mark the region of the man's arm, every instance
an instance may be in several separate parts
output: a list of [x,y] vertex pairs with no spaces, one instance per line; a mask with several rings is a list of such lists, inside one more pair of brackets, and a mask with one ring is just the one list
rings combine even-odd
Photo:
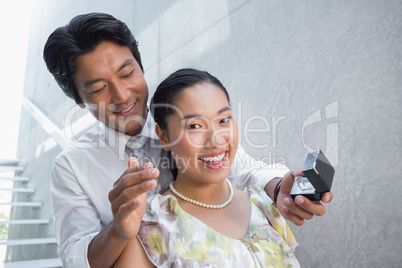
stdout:
[[[111,267],[123,250],[126,242],[137,233],[145,207],[146,195],[139,196],[157,185],[153,179],[148,186],[146,181],[157,177],[159,173],[150,174],[152,166],[148,167],[141,166],[127,169],[125,173],[117,180],[112,191],[110,191],[110,199],[113,212],[113,220],[107,226],[102,227],[99,213],[90,199],[77,180],[75,173],[64,156],[60,156],[56,158],[52,172],[50,186],[55,224],[55,232],[61,258],[63,262],[63,267]],[[144,207],[141,213],[140,207]]]
[[286,166],[280,164],[276,164],[268,165],[258,160],[253,158],[245,152],[245,150],[240,146],[239,146],[235,157],[230,170],[228,178],[236,188],[243,190],[250,185],[258,185],[263,188],[272,180],[279,177],[283,177],[289,170]]
[[129,167],[123,175],[114,183],[114,187],[109,194],[109,200],[111,204],[113,215],[113,220],[104,228],[100,232],[91,242],[88,249],[88,261],[92,267],[111,267],[120,256],[128,242],[136,237],[146,208],[147,196],[147,192],[155,188],[157,183],[154,179],[158,177],[159,171],[153,167],[151,163],[144,164],[140,166],[138,162],[135,158],[129,158]]
[[[51,173],[50,188],[53,210],[55,234],[61,259],[63,263],[63,267],[89,267],[89,264],[85,256],[87,252],[88,245],[93,238],[98,233],[101,228],[100,219],[100,215],[94,207],[89,197],[85,193],[77,179],[68,161],[64,155],[58,156],[55,160]],[[89,218],[82,220],[83,213]]]
[[[295,177],[303,174],[301,170],[295,170],[290,172],[288,168],[279,164],[268,165],[258,160],[254,159],[247,154],[240,145],[233,163],[228,177],[237,188],[242,189],[251,184],[257,184],[264,188],[268,195],[273,201],[274,195],[274,190],[281,177],[283,178],[281,187],[277,199],[277,207],[280,212],[286,219],[299,226],[303,225],[305,220],[311,219],[314,215],[321,216],[325,214],[325,208],[322,203],[312,201],[302,196],[297,196],[294,202],[290,195],[291,188]],[[331,202],[333,195],[330,191],[322,196],[322,202],[327,203]]]
[[120,268],[133,267],[134,262],[136,266],[137,267],[146,268],[150,268],[155,267],[147,255],[141,243],[138,238],[139,237],[136,237],[128,242],[127,245],[119,258],[116,262],[113,268]]

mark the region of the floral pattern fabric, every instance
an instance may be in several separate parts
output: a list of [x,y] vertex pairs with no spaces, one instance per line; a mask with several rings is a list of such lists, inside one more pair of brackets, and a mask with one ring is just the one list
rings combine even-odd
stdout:
[[247,234],[241,239],[230,238],[216,231],[201,221],[184,211],[179,205],[175,196],[170,195],[166,196],[158,195],[151,201],[151,207],[145,213],[138,236],[148,256],[157,267],[296,267],[301,267],[293,253],[297,243],[285,220],[279,213],[263,189],[257,186],[250,186],[245,190],[250,197],[251,209],[251,215]]

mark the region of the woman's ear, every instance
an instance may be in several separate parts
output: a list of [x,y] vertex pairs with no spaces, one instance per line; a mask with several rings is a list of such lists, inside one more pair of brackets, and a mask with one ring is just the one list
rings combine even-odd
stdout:
[[166,151],[170,151],[169,143],[166,131],[160,128],[161,127],[157,124],[156,123],[155,130],[155,131],[164,150]]

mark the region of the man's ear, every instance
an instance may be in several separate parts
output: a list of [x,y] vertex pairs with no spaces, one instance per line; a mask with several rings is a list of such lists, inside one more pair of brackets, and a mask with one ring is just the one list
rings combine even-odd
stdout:
[[82,109],[85,109],[86,107],[86,105],[82,103],[77,105]]
[[155,131],[164,150],[166,151],[170,151],[169,142],[166,131],[160,128],[161,127],[157,124],[156,123],[155,130]]

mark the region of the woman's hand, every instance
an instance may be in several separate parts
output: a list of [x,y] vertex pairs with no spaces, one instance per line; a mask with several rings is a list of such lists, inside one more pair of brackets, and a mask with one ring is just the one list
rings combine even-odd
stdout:
[[279,211],[284,218],[292,222],[296,225],[300,226],[304,224],[304,220],[309,220],[313,218],[313,216],[322,216],[325,214],[326,210],[322,203],[330,203],[333,197],[333,192],[328,192],[323,194],[321,202],[312,201],[305,197],[300,195],[296,197],[294,201],[291,199],[290,193],[295,177],[304,176],[304,175],[301,169],[296,169],[289,172],[283,177],[281,186],[280,191],[278,195],[276,204]]

